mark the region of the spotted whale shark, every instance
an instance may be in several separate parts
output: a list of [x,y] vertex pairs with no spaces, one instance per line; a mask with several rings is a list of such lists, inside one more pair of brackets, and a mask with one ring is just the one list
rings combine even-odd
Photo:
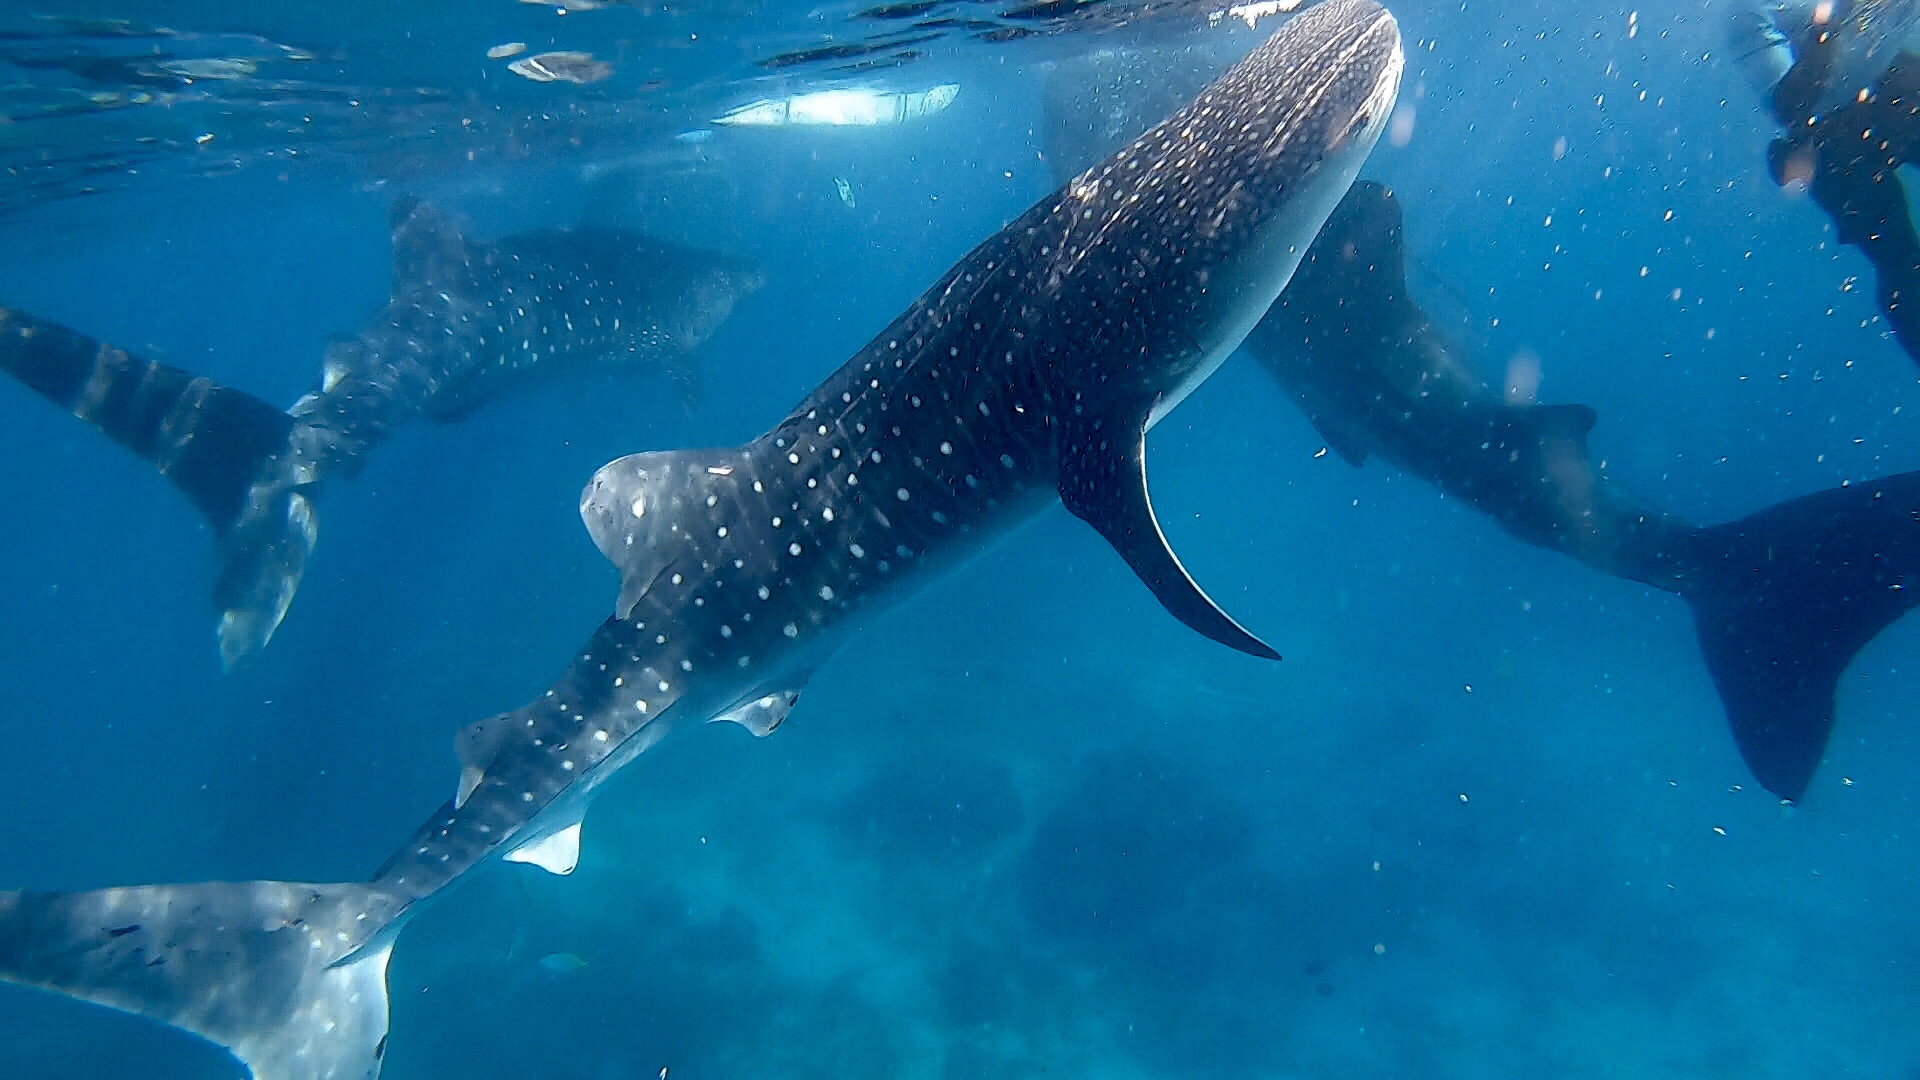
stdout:
[[1143,451],[1147,429],[1227,356],[1272,302],[1376,140],[1397,94],[1403,60],[1396,22],[1372,0],[1331,0],[1289,21],[1170,119],[1055,191],[970,252],[780,422],[743,447],[635,454],[603,466],[582,493],[581,517],[623,579],[615,610],[538,700],[467,727],[455,740],[461,771],[455,792],[365,884],[226,883],[128,887],[83,893],[0,893],[0,977],[159,1019],[226,1047],[261,1080],[358,1080],[376,1076],[388,1033],[384,971],[393,938],[427,900],[490,858],[571,871],[587,801],[608,778],[679,725],[728,720],[764,736],[783,723],[810,675],[861,622],[981,550],[1058,499],[1105,538],[1167,609],[1202,633],[1259,656],[1273,653],[1209,601],[1167,548],[1147,500]]
[[[1272,310],[1243,344],[1339,456],[1356,467],[1378,458],[1482,512],[1515,539],[1569,557],[1598,571],[1676,594],[1688,604],[1704,659],[1741,757],[1760,784],[1789,802],[1803,798],[1821,762],[1834,724],[1838,681],[1859,650],[1920,601],[1908,583],[1920,575],[1920,472],[1885,476],[1788,500],[1733,521],[1702,527],[1665,512],[1609,475],[1587,445],[1598,416],[1578,403],[1516,404],[1485,381],[1415,302],[1407,285],[1401,202],[1381,183],[1361,179],[1345,193]],[[1207,68],[1182,52],[1104,52],[1058,63],[1048,81],[1045,154],[1059,173],[1068,173],[1171,109]]]
[[216,532],[220,568],[213,591],[220,653],[229,666],[264,648],[289,609],[317,536],[314,499],[325,480],[357,473],[373,448],[413,417],[455,422],[517,387],[595,363],[657,368],[684,379],[692,352],[727,319],[737,301],[763,284],[761,271],[742,261],[620,230],[584,228],[531,232],[484,243],[467,238],[433,207],[407,198],[391,210],[394,285],[390,302],[355,334],[326,348],[320,385],[285,411],[232,387],[106,345],[66,327],[0,306],[0,369],[154,464],[198,509]]
[[1597,414],[1580,404],[1514,404],[1479,378],[1412,299],[1407,289],[1401,205],[1391,190],[1362,180],[1343,198],[1275,307],[1247,338],[1245,348],[1296,402],[1330,446],[1356,467],[1377,456],[1487,515],[1508,534],[1606,573],[1679,595],[1690,606],[1699,644],[1740,754],[1761,785],[1789,802],[1803,798],[1821,762],[1833,727],[1838,680],[1860,649],[1920,601],[1908,584],[1920,575],[1920,471],[1870,479],[1784,501],[1737,520],[1701,527],[1662,511],[1607,474],[1587,445]]

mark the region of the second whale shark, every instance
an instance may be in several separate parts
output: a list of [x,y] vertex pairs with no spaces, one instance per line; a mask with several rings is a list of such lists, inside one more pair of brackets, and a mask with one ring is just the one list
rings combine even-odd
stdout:
[[[1341,199],[1275,306],[1244,344],[1336,453],[1355,467],[1377,457],[1487,515],[1510,535],[1608,574],[1678,595],[1688,603],[1704,660],[1744,763],[1765,788],[1789,802],[1802,799],[1821,763],[1834,723],[1838,680],[1860,650],[1920,601],[1910,584],[1920,573],[1920,472],[1878,477],[1794,498],[1733,521],[1701,527],[1660,510],[1608,475],[1587,444],[1597,414],[1584,404],[1515,404],[1483,381],[1416,303],[1407,285],[1401,202],[1385,185],[1362,179]],[[1046,154],[1059,172],[1070,171],[1166,112],[1207,68],[1190,51],[1097,53],[1057,64],[1048,84]]]
[[391,212],[394,267],[392,300],[353,337],[333,342],[325,352],[321,384],[286,411],[232,387],[105,345],[69,328],[0,306],[0,369],[157,466],[209,521],[217,536],[219,568],[213,592],[220,654],[229,667],[266,646],[291,604],[317,537],[316,497],[325,480],[357,474],[370,451],[410,418],[456,421],[517,387],[594,363],[658,369],[685,379],[692,354],[765,279],[756,266],[628,231],[589,227],[531,232],[484,243],[467,238],[433,207],[405,198]]
[[1291,20],[1173,117],[1062,187],[974,249],[771,430],[740,448],[637,454],[601,468],[581,498],[582,518],[623,579],[616,610],[537,701],[471,726],[456,740],[462,773],[453,797],[365,884],[220,883],[0,895],[0,977],[157,1018],[229,1048],[261,1080],[364,1080],[377,1074],[387,1038],[385,969],[393,937],[422,903],[491,857],[571,871],[586,801],[608,778],[676,726],[727,719],[763,735],[781,723],[813,670],[865,619],[994,542],[1056,500],[1093,525],[1172,613],[1204,634],[1262,657],[1274,654],[1210,602],[1167,547],[1146,495],[1146,431],[1233,351],[1274,300],[1378,137],[1396,97],[1404,60],[1396,22],[1372,0],[1331,0]]

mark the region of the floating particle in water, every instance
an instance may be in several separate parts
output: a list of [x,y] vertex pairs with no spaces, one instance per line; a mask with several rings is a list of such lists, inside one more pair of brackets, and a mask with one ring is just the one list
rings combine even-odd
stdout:
[[590,53],[579,51],[554,51],[524,57],[509,64],[510,71],[537,82],[566,82],[583,85],[604,80],[612,74],[612,65],[595,59]]
[[486,54],[489,59],[503,59],[515,56],[524,52],[527,47],[525,42],[516,42],[505,43],[489,48]]

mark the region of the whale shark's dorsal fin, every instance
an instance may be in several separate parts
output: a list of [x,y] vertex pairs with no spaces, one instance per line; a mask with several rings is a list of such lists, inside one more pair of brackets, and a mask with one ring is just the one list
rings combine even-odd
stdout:
[[514,713],[508,712],[476,721],[462,728],[455,736],[455,752],[461,771],[454,803],[456,809],[463,806],[483,777],[488,766],[492,763],[505,736]]
[[1281,656],[1230,618],[1197,585],[1171,550],[1155,516],[1146,486],[1145,455],[1146,416],[1130,420],[1090,417],[1072,425],[1062,451],[1058,494],[1069,510],[1093,526],[1123,558],[1169,612],[1196,631],[1223,644],[1258,657],[1278,660]]
[[563,828],[515,849],[504,856],[504,861],[532,865],[558,876],[570,875],[579,864],[581,821],[575,820]]
[[397,297],[412,289],[434,286],[451,280],[466,268],[470,255],[463,234],[437,209],[412,197],[403,197],[395,202],[389,212],[393,266],[393,292]]
[[[601,467],[582,493],[580,515],[600,552],[622,572],[622,587],[615,614],[624,620],[657,578],[672,571],[661,555],[662,551],[684,552],[685,544],[663,542],[685,529],[701,528],[709,520],[723,520],[733,513],[741,489],[762,487],[750,474],[748,452],[737,448],[700,451],[664,451],[628,455]],[[726,525],[715,525],[717,540],[726,538]],[[697,566],[683,572],[698,572]]]

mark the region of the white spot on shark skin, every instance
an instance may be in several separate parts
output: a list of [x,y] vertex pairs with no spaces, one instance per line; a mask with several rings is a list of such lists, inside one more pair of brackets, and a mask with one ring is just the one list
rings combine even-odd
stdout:
[[646,506],[644,496],[634,498],[631,504],[631,512],[633,517],[637,519],[644,517],[646,510]]
[[787,623],[783,629],[783,633],[789,638],[797,638],[799,634],[799,630],[796,624],[792,623]]

